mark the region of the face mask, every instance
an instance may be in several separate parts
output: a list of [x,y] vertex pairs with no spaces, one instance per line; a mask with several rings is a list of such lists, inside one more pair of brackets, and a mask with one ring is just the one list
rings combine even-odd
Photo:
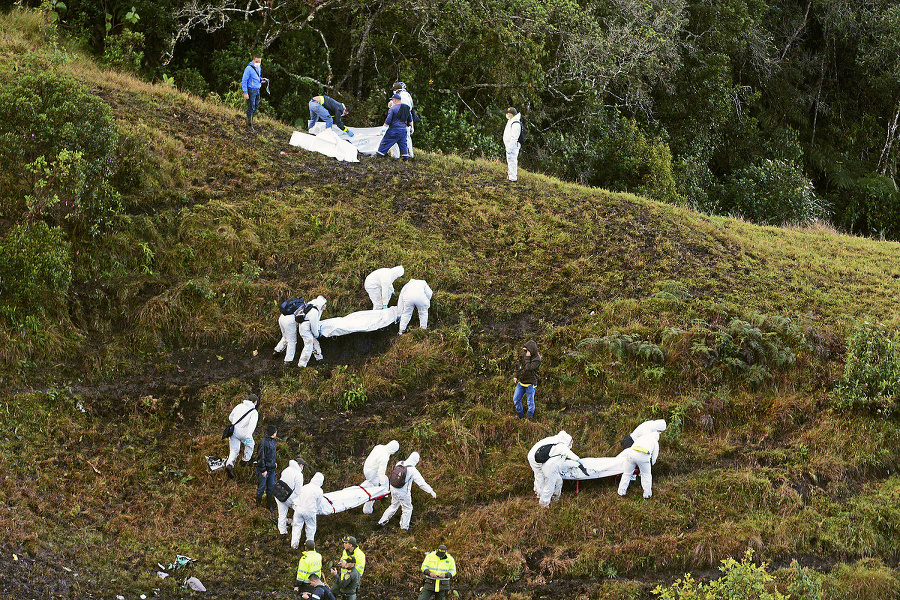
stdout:
[[437,556],[441,559],[447,558],[446,557],[446,553],[444,552],[437,552]]

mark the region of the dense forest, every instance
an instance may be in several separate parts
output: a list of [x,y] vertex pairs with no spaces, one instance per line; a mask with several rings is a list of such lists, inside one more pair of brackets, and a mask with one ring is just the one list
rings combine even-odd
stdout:
[[65,33],[82,39],[84,45],[111,65],[237,106],[243,103],[238,84],[243,67],[257,51],[272,85],[264,98],[264,113],[305,128],[308,98],[324,92],[352,106],[351,127],[378,124],[391,83],[400,79],[409,85],[423,119],[414,142],[423,149],[474,156],[500,156],[504,108],[511,104],[523,111],[530,139],[521,156],[524,167],[578,182],[768,224],[799,223],[819,219],[858,234],[900,240],[900,193],[895,182],[900,151],[900,4],[891,0],[550,0],[546,2],[497,0],[107,0],[46,0],[42,5]]

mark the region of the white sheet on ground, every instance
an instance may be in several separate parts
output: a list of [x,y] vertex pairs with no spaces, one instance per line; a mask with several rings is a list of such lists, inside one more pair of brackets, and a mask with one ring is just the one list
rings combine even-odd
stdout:
[[356,148],[348,142],[348,136],[342,132],[338,135],[336,128],[323,128],[319,133],[312,135],[297,131],[293,132],[289,144],[310,151],[315,152],[347,162],[359,162]]
[[[360,153],[370,155],[374,155],[377,151],[380,145],[383,135],[381,131],[381,127],[368,127],[366,128],[350,128],[355,135],[351,138],[347,138],[349,142],[355,146]],[[394,158],[400,158],[400,153],[398,145],[394,144],[388,153]]]
[[336,491],[325,493],[319,505],[318,515],[326,515],[341,512],[360,506],[369,501],[383,498],[388,496],[390,492],[389,485],[381,486],[365,481],[359,485],[346,488]]
[[386,309],[359,311],[340,317],[325,319],[320,321],[320,336],[329,337],[335,337],[358,332],[371,332],[395,324],[397,319],[397,306],[392,306]]
[[576,461],[566,460],[560,472],[564,480],[584,480],[608,477],[622,474],[624,466],[623,452],[615,457],[582,458],[582,464],[588,472],[587,475],[580,469]]

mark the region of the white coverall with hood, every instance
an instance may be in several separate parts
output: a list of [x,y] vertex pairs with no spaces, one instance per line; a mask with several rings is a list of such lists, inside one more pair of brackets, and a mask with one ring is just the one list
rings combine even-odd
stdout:
[[379,310],[387,307],[394,292],[393,283],[396,279],[403,277],[405,272],[403,266],[400,265],[392,268],[383,268],[375,270],[367,276],[364,282],[364,287],[372,302],[373,306],[373,310]]
[[412,452],[406,460],[401,463],[407,467],[407,476],[405,484],[400,488],[391,487],[391,504],[385,511],[377,524],[385,525],[393,516],[397,512],[398,508],[402,508],[400,527],[403,531],[409,529],[413,509],[411,496],[412,492],[412,486],[414,482],[424,491],[436,498],[436,493],[424,479],[416,467],[420,459],[420,455],[416,452]]
[[306,367],[309,361],[311,356],[315,355],[317,360],[322,360],[323,356],[321,351],[321,347],[318,341],[319,331],[319,323],[322,313],[327,302],[323,296],[320,295],[310,302],[317,309],[311,309],[306,315],[306,320],[301,323],[299,327],[299,332],[304,344],[298,363],[299,367]]
[[[252,437],[258,421],[258,411],[254,410],[235,425],[234,433],[229,439],[229,455],[225,465],[233,467],[239,453],[241,444],[244,444],[243,462],[251,461],[255,444]],[[233,408],[229,416],[229,421],[234,424],[249,411],[255,408],[256,404],[251,399],[247,399]]]
[[507,120],[503,136],[503,140],[506,150],[506,157],[508,165],[508,179],[511,181],[517,181],[517,169],[518,155],[520,150],[519,135],[521,131],[521,114],[517,114]]
[[[410,118],[412,122],[412,112],[414,108],[414,102],[411,95],[404,84],[400,84],[404,87],[394,93],[400,94],[401,103],[409,107],[411,115]],[[414,124],[409,124],[407,132],[407,141],[408,155],[412,158],[414,157],[413,150],[412,140],[411,136],[414,131]]]
[[298,331],[298,325],[293,314],[288,315],[281,315],[278,322],[283,336],[273,351],[279,353],[286,350],[284,362],[289,363],[294,360],[297,343]]
[[302,486],[299,494],[293,505],[295,513],[291,539],[291,547],[295,549],[299,548],[300,535],[305,524],[306,530],[306,541],[314,540],[317,524],[317,517],[319,506],[324,494],[322,488],[324,476],[318,471],[313,476],[308,484]]
[[[294,460],[290,460],[287,468],[283,470],[280,476],[280,480],[285,482],[293,491],[286,501],[282,502],[276,498],[276,502],[278,510],[278,527],[279,533],[283,535],[287,534],[287,513],[292,507],[294,502],[299,496],[301,489],[304,484],[303,466],[298,463]],[[293,527],[300,526],[295,509]]]
[[[534,490],[539,497],[540,506],[548,507],[551,501],[559,500],[562,488],[563,480],[559,469],[567,459],[579,461],[580,459],[570,448],[574,439],[562,429],[557,435],[542,439],[533,446],[528,454],[529,463],[533,470],[535,479]],[[547,444],[552,444],[548,460],[542,464],[536,462],[535,455],[538,449]]]
[[[399,444],[395,439],[386,444],[382,444],[376,445],[370,453],[365,462],[363,468],[363,473],[367,481],[375,485],[384,486],[388,485],[388,478],[386,474],[386,470],[389,462],[390,456],[399,450]],[[374,501],[369,501],[364,504],[363,511],[366,514],[372,514],[374,507]]]
[[632,446],[622,452],[623,458],[623,474],[620,480],[618,491],[619,496],[625,496],[631,480],[630,476],[636,467],[639,469],[644,498],[650,498],[652,494],[652,482],[651,465],[655,463],[658,456],[659,448],[658,440],[661,434],[666,428],[665,420],[658,420],[643,423],[634,431],[639,432],[643,428],[643,433],[638,436],[632,435],[634,442]]
[[413,309],[418,310],[419,322],[422,329],[427,329],[428,319],[428,311],[430,307],[430,303],[433,293],[426,281],[417,279],[410,279],[403,287],[398,298],[398,314],[400,318],[399,334],[403,335],[412,317]]

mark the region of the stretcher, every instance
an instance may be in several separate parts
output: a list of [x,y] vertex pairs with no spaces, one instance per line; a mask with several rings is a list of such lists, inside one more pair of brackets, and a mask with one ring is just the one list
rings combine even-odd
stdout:
[[359,485],[353,486],[324,494],[317,511],[317,515],[328,515],[346,511],[369,502],[387,497],[390,492],[389,484],[381,485],[373,484],[367,480]]
[[623,474],[624,468],[624,451],[615,457],[583,458],[581,463],[587,473],[581,470],[578,461],[566,460],[560,470],[563,480],[583,480],[596,479],[614,476]]
[[340,317],[324,319],[319,322],[319,335],[325,337],[335,337],[360,332],[373,332],[396,323],[398,318],[397,307],[393,306],[386,309],[359,311]]

